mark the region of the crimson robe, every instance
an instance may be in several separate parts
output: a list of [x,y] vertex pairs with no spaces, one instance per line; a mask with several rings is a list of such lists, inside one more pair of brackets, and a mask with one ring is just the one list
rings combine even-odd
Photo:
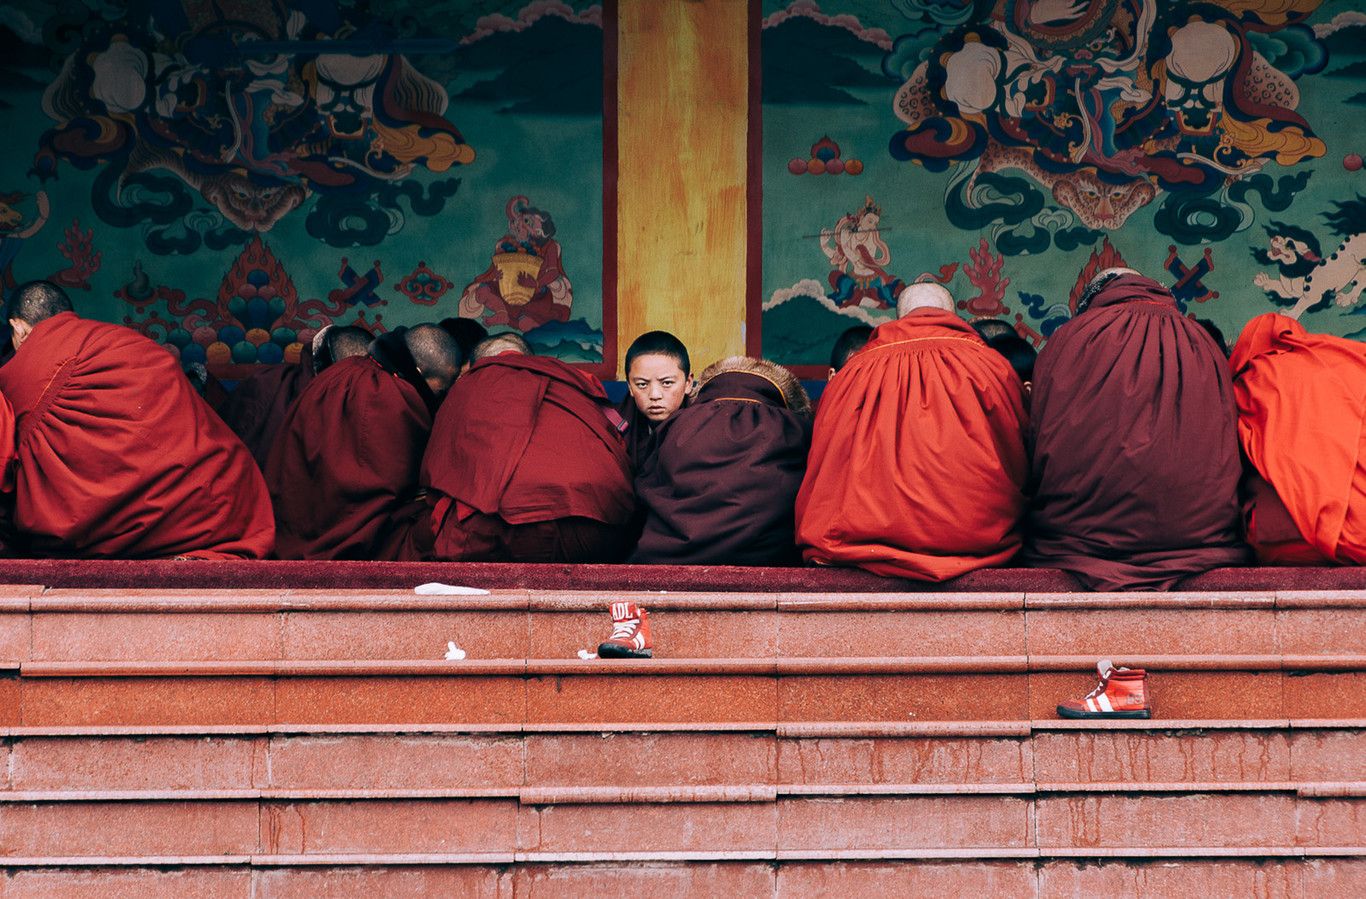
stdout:
[[[597,556],[623,552],[635,503],[626,449],[616,424],[620,422],[598,379],[552,358],[507,353],[478,361],[452,387],[436,416],[421,475],[432,509],[433,546],[419,548],[419,554],[440,560],[617,561]],[[525,533],[536,546],[530,557],[520,555],[516,543]],[[582,543],[568,534],[581,523],[593,538]],[[497,537],[498,550],[483,538],[496,528],[509,529]],[[467,539],[477,532],[479,541]]]
[[805,470],[810,437],[810,421],[788,409],[780,387],[759,373],[727,370],[704,384],[693,405],[679,410],[655,429],[653,452],[643,457],[635,478],[635,492],[646,512],[643,529],[631,563],[765,565],[796,563],[794,504]]
[[10,361],[0,371],[0,389],[14,406],[17,426],[17,455],[13,523],[21,541],[18,551],[36,556],[135,558],[264,558],[274,547],[274,525],[266,486],[246,447],[196,393],[171,353],[127,327],[86,320],[66,311],[38,323]]
[[1032,565],[1067,569],[1094,590],[1167,589],[1183,577],[1221,566],[1245,564],[1251,556],[1241,538],[1237,493],[1240,470],[1233,391],[1225,359],[1210,335],[1196,322],[1182,315],[1170,293],[1148,277],[1124,273],[1107,284],[1087,308],[1054,332],[1036,360],[1031,401],[1031,503],[1025,559]]
[[260,467],[264,470],[272,444],[295,400],[314,377],[311,359],[305,359],[298,363],[281,363],[261,366],[249,376],[240,380],[219,408],[218,413],[245,444]]
[[796,501],[797,540],[808,563],[857,566],[883,576],[940,581],[980,567],[1004,565],[1019,551],[1027,465],[1023,440],[1027,420],[1022,383],[1004,358],[985,344],[972,327],[951,312],[925,308],[877,327],[866,346],[828,383],[818,408],[807,472]]
[[414,516],[422,509],[411,505],[417,494],[421,462],[433,421],[428,406],[414,386],[367,355],[342,358],[314,378],[292,406],[276,437],[264,473],[275,507],[278,557],[285,559],[395,560]]
[[1366,564],[1366,345],[1350,339],[1307,333],[1299,321],[1271,312],[1252,319],[1236,343],[1230,359],[1237,408],[1239,441],[1250,467],[1245,488],[1245,514],[1249,541],[1263,562],[1278,564]]

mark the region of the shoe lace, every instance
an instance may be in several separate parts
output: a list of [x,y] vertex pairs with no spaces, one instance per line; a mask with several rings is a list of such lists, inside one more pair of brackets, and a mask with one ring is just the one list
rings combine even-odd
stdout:
[[638,626],[638,619],[633,618],[620,621],[615,623],[613,632],[611,638],[612,640],[632,638]]

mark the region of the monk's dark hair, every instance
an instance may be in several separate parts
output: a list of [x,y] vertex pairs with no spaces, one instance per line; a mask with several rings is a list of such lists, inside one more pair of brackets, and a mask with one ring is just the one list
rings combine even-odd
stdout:
[[7,318],[21,320],[33,326],[61,312],[73,312],[74,308],[69,297],[61,287],[48,281],[39,280],[24,283],[15,288],[10,297]]
[[416,366],[425,377],[436,378],[447,387],[454,382],[463,361],[463,355],[456,341],[447,331],[436,324],[424,323],[407,329],[404,334],[404,340]]
[[718,361],[707,367],[698,378],[698,392],[709,381],[721,374],[729,372],[746,372],[765,378],[779,388],[788,410],[809,417],[811,413],[810,399],[799,379],[789,369],[765,359],[745,356],[731,356]]
[[1037,349],[1012,329],[1006,333],[999,333],[986,340],[988,346],[1004,357],[1014,370],[1022,382],[1032,382],[1034,365],[1037,357]]
[[837,372],[841,370],[853,355],[864,347],[870,338],[874,328],[867,325],[858,325],[846,329],[837,339],[832,349],[830,361],[830,367]]
[[1013,325],[1005,320],[997,318],[982,318],[972,320],[970,323],[984,341],[988,341],[992,338],[1002,334],[1017,333]]
[[471,363],[509,351],[529,355],[535,355],[530,345],[520,334],[513,332],[501,332],[485,339],[475,346],[471,355]]
[[688,352],[682,341],[669,332],[657,330],[642,334],[634,340],[628,349],[625,358],[625,370],[628,376],[632,364],[636,358],[645,355],[660,355],[672,358],[677,361],[682,372],[686,376],[691,374],[690,360]]
[[1213,321],[1203,318],[1194,318],[1195,322],[1201,326],[1211,337],[1215,342],[1222,353],[1227,358],[1230,354],[1230,350],[1225,337],[1222,331]]
[[438,324],[454,338],[462,353],[462,359],[469,359],[473,350],[480,342],[489,336],[488,330],[479,322],[475,319],[462,317],[451,317],[443,320]]

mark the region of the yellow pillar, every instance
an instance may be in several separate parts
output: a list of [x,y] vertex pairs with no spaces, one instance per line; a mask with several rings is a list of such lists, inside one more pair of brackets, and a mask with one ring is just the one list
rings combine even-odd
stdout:
[[744,352],[746,249],[746,138],[749,116],[748,75],[748,0],[618,0],[618,166],[617,276],[618,372],[630,342],[643,331],[662,329],[676,334],[689,349],[695,371],[720,358]]

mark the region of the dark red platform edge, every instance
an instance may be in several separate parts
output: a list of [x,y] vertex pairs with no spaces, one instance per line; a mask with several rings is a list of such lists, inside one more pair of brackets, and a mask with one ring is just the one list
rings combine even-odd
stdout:
[[[1056,569],[982,569],[939,584],[886,578],[856,569],[810,568],[753,568],[729,566],[661,566],[538,564],[249,561],[4,560],[0,562],[0,583],[69,588],[292,589],[408,589],[430,581],[490,589],[785,593],[992,592],[1027,593],[1085,592],[1075,577]],[[1186,579],[1177,590],[1207,592],[1254,592],[1288,590],[1366,590],[1366,568],[1346,567],[1296,568],[1251,567],[1218,569]]]

